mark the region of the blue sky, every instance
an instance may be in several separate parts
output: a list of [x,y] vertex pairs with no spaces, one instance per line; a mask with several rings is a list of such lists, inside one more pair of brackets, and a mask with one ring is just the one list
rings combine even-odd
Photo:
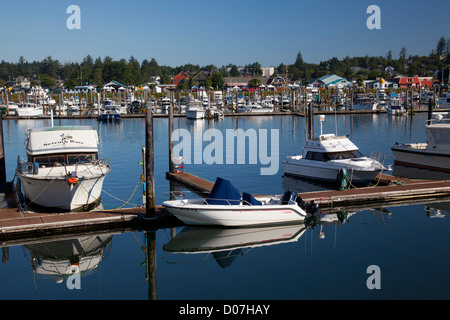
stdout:
[[[189,63],[203,65],[213,64],[219,67],[229,63],[243,65],[258,62],[265,66],[277,66],[281,63],[292,64],[299,50],[305,61],[316,63],[334,57],[342,58],[346,56],[385,55],[390,49],[397,58],[402,47],[406,47],[409,54],[427,55],[436,45],[441,35],[450,40],[450,0],[430,0],[424,1],[410,0],[372,1],[360,0],[320,1],[284,0],[276,1],[262,0],[228,1],[204,0],[138,1],[92,0],[4,1],[0,2],[0,28],[2,35],[0,42],[0,60],[16,62],[22,54],[27,61],[42,60],[48,55],[62,62],[81,61],[86,55],[103,58],[107,55],[115,59],[135,57],[139,61],[154,58],[160,65],[177,66]],[[69,30],[65,23],[70,15],[65,12],[69,5],[78,5],[81,11],[81,30]],[[369,30],[365,24],[370,15],[365,12],[370,5],[379,5],[381,12],[381,30]]]

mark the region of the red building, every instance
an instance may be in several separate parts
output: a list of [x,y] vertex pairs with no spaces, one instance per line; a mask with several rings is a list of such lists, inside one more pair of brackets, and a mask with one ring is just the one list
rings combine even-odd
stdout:
[[189,80],[189,76],[186,72],[182,71],[180,73],[175,76],[172,80],[172,84],[174,85],[178,85],[186,79],[187,80]]
[[429,88],[433,87],[433,77],[419,77],[419,81],[420,81],[422,87],[429,87]]
[[398,78],[399,82],[398,83],[399,88],[419,87],[421,86],[421,83],[418,76],[414,76],[416,77],[406,77]]

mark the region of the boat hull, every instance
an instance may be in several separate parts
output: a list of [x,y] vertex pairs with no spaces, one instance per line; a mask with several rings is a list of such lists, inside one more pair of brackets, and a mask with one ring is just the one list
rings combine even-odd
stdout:
[[200,119],[204,118],[205,112],[206,111],[200,110],[189,110],[189,108],[186,112],[186,117],[189,119]]
[[80,179],[75,183],[69,183],[67,179],[53,179],[34,177],[28,174],[19,174],[26,200],[32,205],[47,208],[53,211],[78,211],[87,209],[95,204],[100,202],[100,198],[105,175],[90,178]]
[[450,174],[450,153],[440,153],[425,149],[423,144],[409,144],[405,145],[401,145],[390,147],[394,155],[394,165],[413,168],[442,173]]
[[174,201],[166,201],[162,205],[172,214],[184,223],[190,225],[212,225],[232,227],[278,224],[293,223],[303,222],[306,215],[297,205],[274,205],[252,206],[238,205],[234,206],[226,205],[189,205],[180,200]]
[[376,169],[366,169],[359,167],[355,167],[351,166],[346,163],[341,165],[335,164],[331,167],[324,167],[322,161],[319,166],[314,163],[317,161],[312,161],[301,159],[298,160],[288,157],[288,159],[283,160],[282,165],[284,174],[309,179],[335,183],[338,182],[338,174],[341,169],[347,168],[347,175],[352,184],[360,186],[367,186],[382,170],[382,168]]

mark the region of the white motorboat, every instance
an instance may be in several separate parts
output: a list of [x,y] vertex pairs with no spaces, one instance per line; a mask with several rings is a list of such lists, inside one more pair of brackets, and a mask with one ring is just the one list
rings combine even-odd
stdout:
[[[425,127],[427,139],[427,143],[418,143],[396,144],[391,147],[394,157],[394,173],[397,166],[420,169],[422,172],[429,172],[425,177],[429,179],[435,179],[435,175],[431,175],[430,173],[435,173],[437,179],[442,179],[442,173],[450,174],[450,119],[438,119],[429,119]],[[423,175],[417,177],[423,178]]]
[[[342,178],[346,176],[349,182],[356,186],[366,186],[381,172],[386,169],[377,159],[366,157],[361,154],[358,147],[348,139],[348,136],[337,136],[334,134],[323,134],[321,132],[320,136],[311,140],[307,140],[303,148],[301,155],[288,155],[282,162],[284,174],[305,178],[330,182],[336,182],[340,183]],[[324,116],[320,118],[322,124]],[[340,171],[344,176],[339,175]]]
[[203,107],[202,103],[198,101],[190,101],[188,107],[186,111],[186,117],[189,119],[201,119],[205,117],[205,110]]
[[378,108],[378,104],[375,100],[375,99],[368,97],[356,97],[353,106],[353,110],[377,110]]
[[25,117],[42,116],[43,114],[43,107],[40,105],[33,103],[20,103],[15,110],[15,114],[16,116]]
[[304,204],[300,197],[294,197],[288,192],[281,196],[254,197],[250,194],[244,192],[242,196],[236,188],[227,180],[218,177],[214,186],[207,198],[171,200],[163,202],[163,206],[172,214],[184,223],[190,225],[210,225],[229,226],[234,227],[272,224],[295,223],[302,222],[307,214],[306,208],[310,207],[314,204],[304,205],[305,209],[300,206]]
[[97,133],[93,128],[85,126],[60,126],[56,127],[28,129],[26,141],[27,160],[18,160],[16,172],[21,182],[25,197],[28,203],[37,207],[44,207],[53,211],[77,211],[86,210],[99,204],[104,179],[110,171],[109,161],[98,158],[98,138]]
[[274,108],[273,104],[270,104],[265,101],[264,100],[264,104],[262,105],[258,103],[251,103],[244,106],[241,106],[238,110],[238,112],[242,113],[249,112],[256,113],[260,113],[273,112]]
[[389,115],[405,115],[407,114],[407,110],[402,106],[402,99],[397,96],[389,96],[387,100],[387,104],[386,108],[388,116]]
[[103,110],[100,110],[100,112],[98,115],[98,120],[101,121],[120,121],[121,117],[121,106],[117,104],[106,104],[103,106]]
[[208,118],[215,118],[213,119],[223,118],[224,116],[224,115],[223,111],[219,109],[216,106],[206,107],[206,113]]
[[446,92],[438,99],[437,104],[438,108],[446,108],[444,109],[450,108],[450,92]]

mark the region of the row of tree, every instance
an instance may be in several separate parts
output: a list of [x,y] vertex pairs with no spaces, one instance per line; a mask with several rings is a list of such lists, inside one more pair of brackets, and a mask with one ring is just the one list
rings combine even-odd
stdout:
[[[22,55],[16,63],[2,60],[0,64],[0,86],[6,85],[9,81],[21,76],[35,80],[39,80],[43,87],[54,88],[59,80],[65,80],[65,87],[72,88],[78,85],[93,84],[99,87],[113,79],[124,84],[137,86],[151,82],[152,78],[158,76],[161,83],[171,83],[171,78],[182,71],[196,73],[202,70],[209,72],[213,70],[217,71],[215,77],[207,80],[206,85],[214,87],[222,87],[224,83],[223,77],[236,76],[258,77],[262,75],[261,63],[255,62],[242,67],[241,73],[236,65],[230,64],[220,67],[213,65],[200,66],[191,64],[186,64],[178,67],[160,66],[154,58],[149,60],[145,59],[140,63],[132,55],[128,60],[122,59],[117,61],[108,56],[94,59],[89,54],[80,62],[67,62],[63,63],[49,56],[41,61],[28,62]],[[341,60],[335,57],[317,64],[304,62],[300,50],[293,64],[286,65],[282,62],[276,69],[276,73],[287,76],[289,80],[300,80],[305,81],[323,76],[327,74],[336,74],[350,80],[357,80],[374,79],[378,77],[390,78],[395,74],[401,74],[409,76],[433,76],[439,79],[443,78],[448,79],[448,69],[450,65],[449,44],[442,36],[434,50],[427,56],[408,55],[406,48],[402,48],[396,59],[390,49],[385,56],[346,57]],[[188,82],[185,86],[192,84]]]

